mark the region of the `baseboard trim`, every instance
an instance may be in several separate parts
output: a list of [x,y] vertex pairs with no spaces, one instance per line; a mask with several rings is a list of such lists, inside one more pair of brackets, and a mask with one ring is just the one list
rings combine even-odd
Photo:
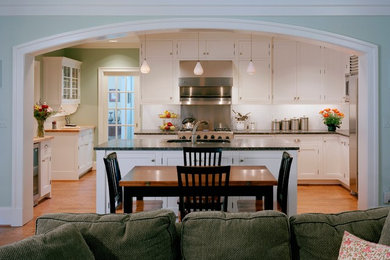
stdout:
[[298,180],[298,185],[340,185],[343,183],[338,180],[328,180],[310,179],[307,179],[303,180]]

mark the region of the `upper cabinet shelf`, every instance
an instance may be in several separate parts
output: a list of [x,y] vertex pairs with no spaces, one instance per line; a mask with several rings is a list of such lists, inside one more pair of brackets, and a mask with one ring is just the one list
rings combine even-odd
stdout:
[[43,57],[43,99],[57,111],[63,110],[67,114],[74,113],[80,103],[80,72],[81,62],[76,60],[71,59],[64,57]]

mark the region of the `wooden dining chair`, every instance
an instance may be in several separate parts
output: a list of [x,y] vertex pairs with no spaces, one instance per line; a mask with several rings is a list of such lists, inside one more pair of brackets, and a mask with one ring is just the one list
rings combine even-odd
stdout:
[[[119,186],[119,182],[121,179],[121,174],[116,153],[112,152],[103,158],[106,170],[109,192],[109,197],[110,213],[116,213],[117,209],[122,207],[123,198],[122,195],[122,187]],[[146,211],[160,209],[162,208],[162,200],[143,200],[139,201],[133,202],[133,212]]]
[[[280,166],[278,178],[277,193],[277,202],[278,210],[286,214],[287,214],[288,189],[289,180],[291,165],[293,159],[288,152],[283,152]],[[237,200],[237,207],[239,212],[251,212],[263,210],[263,200]]]
[[[185,215],[193,211],[205,211],[209,210],[216,211],[227,211],[228,200],[227,193],[227,187],[229,186],[230,170],[230,166],[177,166],[178,185],[180,190],[179,207],[180,214],[179,218],[183,219]],[[221,201],[221,196],[224,199]]]
[[221,164],[222,154],[222,150],[221,148],[217,148],[195,147],[183,147],[184,166],[220,166]]

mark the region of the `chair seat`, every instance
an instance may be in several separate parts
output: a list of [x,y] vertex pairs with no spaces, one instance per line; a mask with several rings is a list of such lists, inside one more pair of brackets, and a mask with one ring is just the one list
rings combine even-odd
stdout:
[[237,207],[239,212],[254,212],[263,210],[263,200],[238,200],[237,203]]
[[[161,200],[138,200],[133,202],[133,207],[132,212],[136,212],[149,211],[161,209],[163,205],[163,201]],[[123,213],[122,203],[117,209],[117,213]]]

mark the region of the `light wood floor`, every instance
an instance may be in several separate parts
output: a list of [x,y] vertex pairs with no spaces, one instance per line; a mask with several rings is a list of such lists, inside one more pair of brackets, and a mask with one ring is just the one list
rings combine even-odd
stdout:
[[[76,213],[92,213],[96,211],[95,202],[95,191],[96,171],[91,171],[83,176],[79,181],[52,181],[52,198],[41,201],[34,209],[34,218],[22,227],[18,227],[0,226],[0,245],[8,244],[22,239],[31,236],[35,233],[35,221],[38,216],[48,213],[73,212]],[[357,210],[357,199],[353,196],[345,189],[340,186],[334,185],[314,186],[306,185],[298,187],[298,192],[297,213],[304,213],[312,212],[323,213],[336,213],[342,211]]]

